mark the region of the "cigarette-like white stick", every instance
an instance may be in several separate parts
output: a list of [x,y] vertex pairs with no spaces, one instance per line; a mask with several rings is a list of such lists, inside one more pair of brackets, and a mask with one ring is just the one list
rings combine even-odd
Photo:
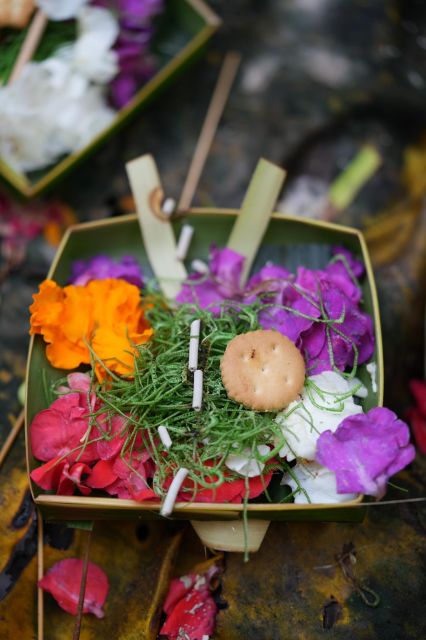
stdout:
[[176,208],[176,201],[172,198],[168,197],[170,198],[166,198],[162,204],[161,208],[163,213],[168,216],[171,216],[174,212]]
[[166,426],[162,425],[158,427],[158,433],[161,440],[166,449],[170,448],[172,444],[172,441],[169,434],[167,429]]
[[209,272],[209,268],[207,264],[203,261],[199,259],[194,259],[191,264],[191,266],[192,270],[197,272],[198,273],[202,274],[206,274]]
[[192,321],[190,331],[189,355],[188,366],[189,370],[193,372],[197,369],[198,365],[199,336],[200,332],[200,320],[199,319]]
[[182,228],[177,245],[176,252],[176,258],[181,261],[185,260],[194,231],[194,228],[190,225],[185,224]]
[[194,378],[193,397],[192,408],[197,411],[200,411],[202,406],[203,386],[203,370],[197,369],[194,373]]
[[176,501],[177,495],[188,473],[188,469],[184,468],[180,468],[173,479],[161,508],[160,513],[163,516],[168,516],[172,513],[174,505]]

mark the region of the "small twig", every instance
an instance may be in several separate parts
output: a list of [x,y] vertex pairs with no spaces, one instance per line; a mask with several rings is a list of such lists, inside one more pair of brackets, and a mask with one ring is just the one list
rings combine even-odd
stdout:
[[363,580],[359,579],[355,574],[353,567],[356,562],[356,551],[355,546],[351,543],[343,545],[342,553],[337,554],[335,557],[340,567],[345,578],[354,588],[367,606],[374,608],[380,604],[380,596],[372,589],[365,584]]
[[77,613],[73,634],[73,640],[79,640],[81,627],[84,604],[84,600],[86,588],[88,566],[89,560],[90,546],[92,529],[86,530],[86,537],[84,554],[82,575],[80,589]]
[[[43,577],[44,572],[43,539],[43,522],[41,514],[39,510],[37,514],[38,528],[37,560],[37,571],[38,583]],[[38,629],[38,640],[44,640],[44,597],[42,588],[38,586],[37,593],[37,607]]]
[[15,440],[23,426],[25,417],[25,413],[24,409],[23,409],[16,420],[5,441],[0,451],[0,469]]
[[9,85],[13,83],[20,75],[24,66],[31,60],[38,46],[46,27],[48,20],[47,16],[43,11],[38,10],[33,19],[21,47],[20,51],[8,80]]
[[190,206],[192,201],[215,134],[239,66],[241,57],[238,52],[229,52],[226,56],[221,69],[203,125],[200,133],[180,199],[178,206],[178,211],[186,211]]

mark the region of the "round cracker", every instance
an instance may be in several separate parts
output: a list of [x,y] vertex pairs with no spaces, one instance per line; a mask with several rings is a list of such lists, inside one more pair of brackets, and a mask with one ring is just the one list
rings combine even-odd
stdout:
[[305,376],[305,365],[303,357],[293,342],[279,332],[272,330],[258,330],[235,336],[228,344],[221,361],[221,369],[222,381],[229,398],[251,409],[258,411],[280,411],[297,398],[303,388]]

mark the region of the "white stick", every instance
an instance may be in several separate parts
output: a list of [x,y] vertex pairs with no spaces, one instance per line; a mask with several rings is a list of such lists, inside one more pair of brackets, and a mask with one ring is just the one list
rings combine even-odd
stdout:
[[179,238],[176,250],[176,258],[181,261],[185,260],[192,238],[194,232],[194,228],[190,225],[185,224],[182,228]]
[[170,197],[165,199],[163,203],[161,208],[163,213],[167,215],[167,216],[171,216],[174,212],[176,208],[176,201],[172,198]]
[[169,434],[167,429],[165,425],[160,425],[158,428],[158,433],[161,440],[166,449],[168,449],[172,446],[172,441]]
[[194,380],[193,397],[192,408],[197,411],[200,411],[202,406],[203,386],[203,371],[199,369],[194,372]]
[[199,319],[192,321],[190,331],[189,356],[188,365],[189,371],[193,372],[197,369],[198,365],[199,336],[200,332],[200,320]]
[[206,274],[209,272],[209,268],[207,264],[203,261],[198,259],[196,259],[192,261],[191,266],[192,270],[202,274]]
[[188,474],[188,469],[184,468],[180,468],[173,479],[160,511],[161,516],[168,516],[172,513],[174,505],[176,501],[177,495],[185,479]]

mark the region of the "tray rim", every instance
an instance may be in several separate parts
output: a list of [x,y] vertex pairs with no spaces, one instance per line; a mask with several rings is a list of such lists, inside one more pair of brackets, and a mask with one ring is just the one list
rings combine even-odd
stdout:
[[[27,401],[25,407],[25,441],[27,474],[32,498],[37,506],[42,509],[47,507],[72,510],[76,508],[89,512],[94,509],[121,512],[159,513],[161,507],[160,503],[139,502],[111,497],[58,496],[46,494],[34,495],[32,481],[30,477],[30,459],[28,433],[29,426]],[[383,405],[384,384],[383,375],[383,352],[382,335],[377,292],[373,270],[366,242],[362,232],[355,228],[326,221],[309,219],[277,211],[271,214],[271,219],[299,223],[303,225],[336,231],[357,237],[361,249],[372,298],[373,316],[376,339],[376,365],[380,374],[378,382],[378,407]],[[354,499],[346,502],[305,504],[285,503],[248,503],[247,508],[248,514],[263,513],[302,512],[330,510],[339,510],[358,506],[364,501],[364,495],[360,494]],[[245,508],[244,504],[181,502],[175,504],[173,514],[193,517],[210,514],[224,519],[241,518]],[[64,234],[46,278],[51,278],[61,258],[62,254],[71,234],[91,229],[131,222],[137,222],[137,215],[132,213],[117,217],[81,223],[70,226]],[[184,217],[204,215],[237,216],[240,210],[236,208],[202,207],[193,207],[183,213]],[[26,398],[28,398],[28,375],[35,338],[34,334],[30,340],[26,370]]]

